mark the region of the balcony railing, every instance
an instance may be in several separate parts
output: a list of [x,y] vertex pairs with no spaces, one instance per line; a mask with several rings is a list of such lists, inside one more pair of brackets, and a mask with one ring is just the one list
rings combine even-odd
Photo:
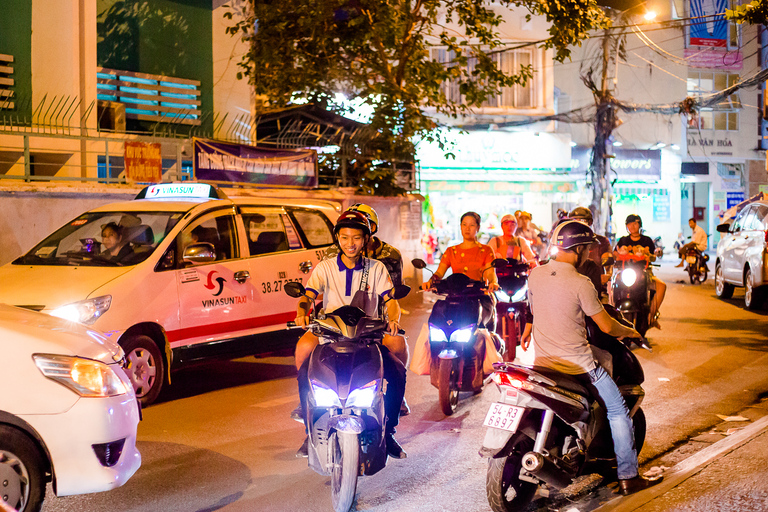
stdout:
[[12,65],[14,61],[14,57],[12,55],[0,54],[0,110],[13,110],[15,107],[15,103],[13,100],[13,92],[14,80],[11,76],[13,73],[13,69]]
[[97,68],[97,98],[101,100],[122,103],[125,107],[125,115],[127,119],[199,126],[201,122],[200,101],[200,81],[104,68]]

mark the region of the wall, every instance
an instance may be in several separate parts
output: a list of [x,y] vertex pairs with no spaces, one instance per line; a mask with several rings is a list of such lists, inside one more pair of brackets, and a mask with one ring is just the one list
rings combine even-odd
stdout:
[[32,112],[31,104],[32,84],[31,52],[32,30],[32,3],[28,0],[3,0],[0,6],[0,53],[14,56],[13,69],[14,88],[16,99],[16,113],[21,117],[30,117]]

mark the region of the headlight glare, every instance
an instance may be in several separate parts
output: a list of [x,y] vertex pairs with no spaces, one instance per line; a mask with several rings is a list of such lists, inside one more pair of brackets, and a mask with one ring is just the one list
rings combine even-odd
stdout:
[[622,283],[626,286],[632,286],[636,282],[637,278],[637,272],[633,269],[629,268],[622,271],[621,275],[621,279]]
[[346,401],[346,407],[370,408],[372,405],[375,398],[378,385],[377,381],[374,380],[362,387],[353,390],[349,395]]
[[443,342],[448,341],[446,336],[443,330],[433,326],[429,326],[429,338],[431,342]]
[[33,360],[44,376],[62,384],[81,396],[88,397],[108,397],[127,393],[128,389],[120,378],[110,366],[99,361],[77,357],[43,354],[33,354]]
[[76,322],[88,325],[95,323],[97,319],[107,311],[108,311],[111,305],[111,295],[102,296],[90,299],[65,305],[55,309],[49,313],[53,316],[58,317],[72,322]]
[[513,294],[512,299],[511,297],[511,302],[519,302],[525,300],[528,289],[527,282],[523,287]]
[[338,395],[335,391],[313,382],[312,385],[312,390],[316,406],[322,408],[337,407],[341,407],[341,403]]
[[470,339],[475,329],[475,325],[471,325],[471,326],[461,329],[454,331],[451,335],[451,341],[458,342],[468,342]]
[[503,290],[499,289],[494,292],[496,299],[500,302],[511,302],[512,300],[508,294]]

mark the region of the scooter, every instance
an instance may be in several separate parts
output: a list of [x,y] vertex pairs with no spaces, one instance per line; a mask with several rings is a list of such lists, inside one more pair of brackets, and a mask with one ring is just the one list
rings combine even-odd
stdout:
[[[355,499],[358,475],[373,475],[385,467],[387,459],[385,436],[386,417],[384,401],[384,380],[382,356],[380,345],[389,324],[384,318],[367,316],[363,309],[350,305],[341,307],[328,314],[319,312],[309,325],[309,330],[320,338],[321,342],[310,355],[308,374],[310,388],[305,409],[309,431],[308,458],[310,468],[322,475],[331,477],[331,492],[333,507],[336,512],[347,512]],[[290,297],[298,298],[306,294],[306,290],[299,282],[285,283],[284,290]],[[398,299],[406,296],[410,289],[406,286],[397,286],[393,298]]]
[[619,255],[614,263],[614,272],[611,279],[612,293],[612,304],[634,327],[644,338],[649,327],[650,297],[650,285],[651,275],[648,269],[650,263],[642,256],[636,256],[632,254]]
[[662,240],[661,236],[657,236],[657,237],[653,239],[653,240],[655,247],[654,255],[655,255],[657,259],[661,259],[663,256],[665,247]]
[[709,260],[709,256],[702,253],[698,248],[694,247],[688,249],[685,256],[686,266],[685,270],[688,272],[691,285],[692,284],[702,283],[707,280],[708,272],[707,260]]
[[[444,279],[433,282],[434,292],[445,297],[435,303],[428,321],[431,359],[430,370],[431,384],[437,388],[440,407],[445,415],[452,415],[457,408],[459,392],[464,391],[479,393],[482,389],[484,377],[483,364],[485,356],[485,344],[488,337],[494,335],[484,327],[491,322],[492,318],[485,318],[481,300],[485,296],[486,284],[482,281],[476,281],[461,273],[453,273]],[[423,260],[415,259],[411,262],[417,270],[425,268],[426,264]],[[498,259],[491,263],[494,267],[507,264],[506,260]],[[497,341],[498,349],[502,349],[501,342]]]
[[526,320],[526,313],[528,308],[527,299],[528,286],[527,281],[530,268],[526,263],[522,263],[517,260],[509,258],[505,266],[499,265],[496,270],[499,285],[499,289],[494,292],[497,302],[496,308],[498,321],[496,328],[496,332],[504,342],[505,348],[503,357],[505,361],[514,361],[516,354],[516,348],[522,336]]
[[[572,484],[577,477],[597,471],[606,476],[615,476],[610,463],[615,462],[612,437],[605,410],[576,377],[541,368],[532,369],[504,362],[493,365],[496,370],[491,377],[502,394],[490,408],[483,422],[487,428],[480,455],[489,459],[486,481],[487,498],[493,512],[509,512],[523,510],[534,498],[537,491],[546,496],[550,490],[561,490]],[[633,422],[636,451],[640,453],[646,433],[646,421],[642,409],[644,373],[638,360],[625,344],[601,332],[593,322],[588,321],[588,336],[592,345],[603,354],[598,358],[615,381],[625,401]]]

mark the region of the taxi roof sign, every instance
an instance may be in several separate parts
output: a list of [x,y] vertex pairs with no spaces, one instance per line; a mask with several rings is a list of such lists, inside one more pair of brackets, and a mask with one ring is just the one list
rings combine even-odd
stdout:
[[223,192],[213,185],[202,183],[162,183],[147,186],[138,193],[135,199],[226,199],[227,197]]

